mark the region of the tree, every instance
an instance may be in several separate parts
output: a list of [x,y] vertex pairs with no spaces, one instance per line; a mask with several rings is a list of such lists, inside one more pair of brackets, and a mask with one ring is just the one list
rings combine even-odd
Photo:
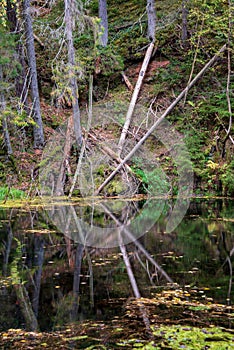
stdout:
[[[15,78],[15,88],[16,96],[18,97],[21,108],[22,106],[27,112],[28,108],[27,90],[25,87],[26,74],[25,71],[25,63],[24,48],[21,40],[17,40],[16,50],[15,55],[17,56],[16,59],[19,63],[20,65],[20,69],[18,72],[17,76]],[[18,37],[21,32],[21,24],[17,15],[17,8],[16,3],[11,0],[7,0],[6,7],[6,14],[8,21],[11,34]]]
[[31,87],[32,108],[33,114],[33,119],[35,123],[33,128],[34,142],[34,148],[38,149],[42,149],[44,145],[44,136],[42,118],[41,119],[40,102],[38,84],[37,72],[35,51],[33,31],[32,20],[30,12],[30,0],[23,0],[23,14],[24,24],[26,37],[26,41],[28,64],[30,69]]
[[15,38],[10,35],[6,28],[0,27],[0,110],[1,124],[3,132],[4,142],[7,153],[9,155],[13,153],[10,139],[10,135],[8,129],[8,123],[9,109],[7,105],[7,97],[11,94],[12,82],[17,70],[16,63],[13,58],[14,54],[15,46]]
[[187,21],[188,13],[187,4],[187,0],[183,0],[182,5],[182,31],[181,36],[182,42],[185,46],[188,36],[188,25]]
[[154,41],[155,39],[155,34],[157,18],[156,13],[155,4],[155,0],[147,0],[147,5],[146,10],[147,8],[148,26],[148,38],[151,40],[149,41]]
[[[11,145],[10,137],[9,135],[7,121],[5,114],[6,105],[4,93],[1,88],[0,90],[0,114],[2,114],[2,126],[4,138],[5,146],[7,150],[7,154],[9,155],[13,153]],[[3,73],[2,66],[0,63],[0,82],[2,86],[3,84]]]
[[108,39],[108,24],[107,7],[107,1],[105,0],[99,0],[99,17],[101,21],[101,34],[100,39],[101,41],[101,45],[105,47],[106,45],[107,47]]
[[82,134],[80,122],[80,113],[78,97],[78,88],[77,81],[75,73],[75,51],[73,39],[73,19],[74,7],[77,3],[73,0],[65,0],[65,27],[67,42],[68,57],[69,73],[69,83],[71,91],[72,98],[73,120],[75,137],[77,142],[78,146],[81,146],[82,140]]

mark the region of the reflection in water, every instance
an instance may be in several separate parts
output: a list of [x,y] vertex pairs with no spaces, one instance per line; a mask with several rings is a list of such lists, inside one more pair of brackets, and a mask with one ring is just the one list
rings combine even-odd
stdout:
[[[41,329],[51,329],[77,320],[92,319],[110,319],[124,312],[124,304],[129,297],[142,297],[152,298],[162,289],[183,287],[199,299],[231,305],[233,301],[232,285],[234,245],[233,226],[233,201],[215,200],[193,200],[185,219],[174,232],[165,235],[165,223],[164,218],[171,207],[164,202],[163,211],[160,203],[149,202],[146,208],[143,201],[117,201],[113,200],[85,205],[50,205],[44,212],[41,208],[1,210],[0,245],[1,271],[0,300],[2,307],[0,321],[0,330],[15,327],[30,327],[27,318],[31,317],[24,311],[32,309]],[[146,305],[138,304],[140,314],[147,330],[151,328]],[[86,243],[92,241],[99,242],[105,241],[109,249],[91,247]],[[59,231],[62,222],[64,222],[65,235]],[[101,230],[106,227],[110,229],[109,235]],[[148,231],[144,236],[138,234],[141,230]],[[59,226],[55,227],[58,219]],[[126,246],[125,241],[131,242]]]
[[[126,229],[132,234],[123,234],[123,244],[127,244],[143,236],[158,220],[162,213],[165,206],[165,198],[160,198],[156,200],[126,201],[128,200],[109,200],[103,201],[98,200],[85,203],[77,206],[73,205],[69,202],[65,205],[61,204],[51,204],[49,208],[45,208],[46,212],[53,223],[59,230],[74,241],[84,245],[99,248],[110,248],[119,246],[119,226],[121,225],[122,229]],[[118,223],[116,225],[116,218]]]

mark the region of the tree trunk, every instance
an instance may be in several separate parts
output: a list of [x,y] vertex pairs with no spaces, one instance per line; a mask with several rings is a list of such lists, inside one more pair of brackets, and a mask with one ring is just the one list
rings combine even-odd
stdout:
[[187,0],[183,0],[182,7],[182,37],[181,35],[182,42],[184,46],[186,45],[188,36],[187,27],[188,27],[187,20],[188,13],[187,4]]
[[122,130],[118,146],[118,155],[120,156],[123,150],[123,148],[128,131],[131,121],[135,106],[141,87],[147,68],[154,48],[154,43],[152,42],[149,46],[146,52],[145,56],[141,69],[139,73],[138,79],[134,90],[126,116],[125,123]]
[[30,0],[24,0],[23,5],[23,14],[24,22],[26,37],[26,44],[27,48],[28,64],[30,69],[31,83],[31,94],[33,106],[32,108],[33,112],[33,117],[35,124],[33,128],[34,140],[34,148],[38,149],[42,149],[44,145],[44,138],[43,125],[41,115],[39,94],[37,73],[36,60],[34,42],[32,22],[30,11]]
[[108,39],[108,25],[107,8],[107,4],[106,0],[99,0],[99,17],[101,20],[101,27],[100,29],[101,35],[100,37],[101,45],[105,47],[106,45],[107,47]]
[[155,42],[155,34],[157,18],[156,13],[155,4],[155,0],[147,0],[147,8],[148,26],[148,37],[150,40],[151,41]]
[[[27,90],[25,84],[26,80],[25,65],[25,59],[23,46],[21,40],[19,40],[16,47],[16,59],[20,64],[21,68],[17,75],[15,79],[15,85],[16,95],[19,99],[20,104],[27,113],[28,111],[28,107]],[[9,22],[10,28],[11,33],[16,34],[21,34],[20,24],[17,17],[17,12],[16,3],[14,3],[10,0],[7,0],[7,17]]]
[[73,30],[72,26],[73,22],[73,17],[72,15],[75,4],[74,0],[65,0],[65,26],[67,42],[68,54],[69,75],[70,79],[69,83],[72,93],[73,120],[75,137],[79,148],[82,143],[82,135],[80,121],[80,113],[78,95],[78,87],[76,78],[75,73],[75,51],[73,39]]
[[[8,129],[6,116],[4,114],[5,108],[6,110],[6,105],[5,98],[4,94],[2,90],[0,90],[0,114],[2,114],[2,126],[4,138],[5,145],[7,150],[7,154],[9,155],[13,153],[9,134]],[[0,65],[0,82],[3,82],[3,76],[2,65]]]

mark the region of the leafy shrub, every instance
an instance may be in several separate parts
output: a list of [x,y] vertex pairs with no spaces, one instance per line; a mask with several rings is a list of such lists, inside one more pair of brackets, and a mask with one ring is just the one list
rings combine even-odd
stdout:
[[25,193],[22,191],[17,189],[5,187],[0,187],[0,200],[11,199],[21,199],[25,197]]
[[234,159],[230,164],[225,167],[226,169],[221,177],[221,179],[223,187],[223,193],[226,195],[230,196],[234,196]]

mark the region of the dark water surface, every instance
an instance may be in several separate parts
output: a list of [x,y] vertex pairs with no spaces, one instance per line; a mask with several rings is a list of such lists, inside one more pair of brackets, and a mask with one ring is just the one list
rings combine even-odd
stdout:
[[[192,294],[198,300],[227,305],[232,305],[234,301],[233,281],[234,243],[234,201],[225,199],[193,199],[183,220],[173,232],[165,233],[165,222],[171,210],[171,203],[166,203],[162,208],[156,200],[145,208],[142,201],[127,201],[123,203],[113,200],[104,203],[101,211],[100,204],[96,206],[75,204],[71,207],[50,204],[47,208],[27,206],[19,208],[0,208],[0,331],[10,328],[24,328],[25,322],[15,291],[16,284],[22,284],[28,293],[32,308],[38,320],[41,330],[51,330],[71,322],[89,319],[100,320],[107,320],[120,315],[128,299],[134,297],[154,298],[156,294],[167,288],[182,289],[188,297]],[[120,224],[124,224],[128,231],[119,230]],[[128,244],[124,246],[124,238],[128,234]],[[133,220],[137,215],[141,220]],[[95,243],[90,247],[91,240]],[[134,243],[133,237],[138,238]]]

